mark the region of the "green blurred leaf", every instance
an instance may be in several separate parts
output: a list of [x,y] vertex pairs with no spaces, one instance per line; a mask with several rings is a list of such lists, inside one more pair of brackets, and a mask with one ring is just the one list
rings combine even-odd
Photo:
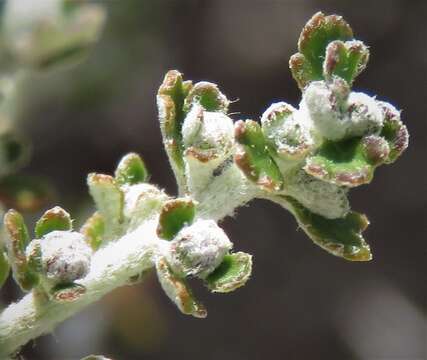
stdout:
[[390,148],[390,152],[387,159],[386,158],[386,163],[393,163],[402,153],[408,146],[409,138],[409,134],[407,129],[405,125],[401,122],[400,117],[400,112],[390,104],[385,102],[378,102],[382,109],[384,116],[384,123],[383,128],[380,135],[385,138],[388,143]]
[[270,155],[266,140],[259,124],[251,120],[239,121],[235,124],[235,138],[238,144],[240,145],[235,155],[235,162],[249,180],[251,180],[265,190],[270,191],[280,190],[283,185],[283,179],[279,169]]
[[2,251],[0,251],[0,290],[7,279],[9,275],[10,269],[10,267],[6,253]]
[[54,207],[54,208],[47,210],[37,222],[35,228],[35,232],[36,238],[40,239],[45,235],[53,231],[63,231],[72,230],[72,221],[70,216],[65,210],[58,206]]
[[214,292],[226,293],[233,291],[242,286],[246,283],[250,276],[252,271],[252,255],[241,252],[230,254],[225,256],[222,262],[215,271],[206,278],[206,283],[209,289]]
[[162,84],[158,90],[157,101],[160,123],[164,144],[179,183],[184,184],[185,182],[183,178],[184,166],[183,158],[182,135],[181,131],[185,116],[184,105],[184,101],[192,87],[191,82],[183,82],[181,73],[175,70],[171,70],[166,74]]
[[356,77],[365,69],[369,58],[369,50],[361,41],[353,41],[343,42],[338,40],[332,42],[327,46],[324,67],[324,74],[325,78],[331,78],[333,75],[338,76],[347,81],[350,86]]
[[14,210],[9,210],[4,217],[4,224],[6,232],[5,242],[8,254],[9,262],[12,268],[15,281],[18,283],[23,290],[28,291],[38,282],[38,277],[29,270],[26,258],[26,248],[30,241],[30,237],[22,215]]
[[288,208],[293,214],[301,227],[312,240],[318,245],[335,256],[341,257],[347,260],[356,261],[368,261],[372,259],[370,248],[363,238],[362,233],[368,226],[369,222],[365,215],[353,211],[348,213],[344,218],[332,219],[327,219],[311,212],[291,197],[281,197],[287,202]]
[[138,154],[134,153],[130,153],[123,157],[118,166],[115,173],[115,178],[118,185],[122,185],[127,184],[132,185],[145,182],[148,177],[148,173],[145,165],[142,159]]
[[103,238],[105,231],[105,222],[101,214],[95,212],[85,223],[82,227],[80,231],[84,236],[86,241],[90,246],[93,250],[97,250],[102,244]]
[[194,104],[198,104],[203,107],[205,111],[209,111],[211,112],[218,111],[226,113],[228,109],[229,102],[225,96],[219,90],[217,85],[212,83],[206,82],[199,82],[194,85],[191,89],[188,95],[185,99],[184,106],[184,111],[189,112]]
[[165,259],[161,258],[156,263],[156,268],[159,281],[166,294],[177,306],[182,313],[199,318],[204,318],[207,316],[207,312],[203,305],[201,304],[194,298],[192,293],[185,280],[179,277],[172,272]]
[[105,220],[106,231],[107,233],[116,234],[119,230],[120,226],[124,219],[123,211],[124,205],[124,194],[111,176],[107,175],[91,173],[88,177],[88,181],[89,191],[94,200],[98,210]]
[[318,12],[310,19],[304,27],[299,37],[298,46],[299,53],[292,56],[290,60],[290,68],[293,76],[302,90],[310,81],[323,80],[323,64],[325,59],[326,49],[329,43],[335,40],[347,41],[353,39],[353,33],[351,27],[345,22],[341,16],[333,15],[326,16],[322,13]]
[[363,145],[362,138],[358,137],[335,142],[333,141],[325,141],[316,154],[308,158],[304,170],[309,174],[317,178],[342,186],[353,187],[368,183],[372,180],[375,165],[367,158]]
[[172,240],[175,236],[183,227],[192,223],[195,216],[195,207],[193,201],[190,199],[179,198],[177,199],[169,200],[164,204],[160,214],[158,227],[157,232],[158,236],[164,239]]

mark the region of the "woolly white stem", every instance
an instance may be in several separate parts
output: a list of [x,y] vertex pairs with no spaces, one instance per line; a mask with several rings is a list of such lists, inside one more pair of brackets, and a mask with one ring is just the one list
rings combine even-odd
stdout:
[[0,360],[17,351],[20,347],[32,339],[52,331],[54,327],[86,306],[96,301],[115,288],[128,284],[131,278],[152,267],[157,254],[163,254],[168,245],[166,241],[158,239],[156,235],[156,229],[157,221],[151,220],[115,242],[109,243],[106,247],[99,250],[93,256],[90,270],[86,277],[77,282],[86,287],[86,293],[75,301],[67,303],[57,303],[53,301],[44,301],[33,292],[27,295],[17,303],[10,305],[0,316]]
[[195,199],[199,202],[197,216],[201,218],[219,220],[227,216],[232,216],[236,208],[240,207],[256,197],[261,191],[249,182],[236,165],[231,164],[223,173],[215,178],[204,191],[201,191]]
[[[146,270],[153,267],[158,256],[163,256],[168,252],[170,243],[158,238],[155,232],[159,217],[155,216],[118,240],[109,242],[106,246],[94,253],[88,274],[77,282],[86,288],[86,293],[76,300],[68,303],[59,303],[45,299],[38,292],[33,292],[27,295],[17,303],[11,305],[0,314],[0,360],[16,352],[22,346],[32,339],[52,331],[57,325],[116,288],[130,283],[131,278],[137,276]],[[197,213],[199,218],[205,219],[218,220],[233,214],[234,210],[254,198],[260,191],[250,184],[235,165],[231,164],[222,174],[216,177],[196,199],[199,204]]]

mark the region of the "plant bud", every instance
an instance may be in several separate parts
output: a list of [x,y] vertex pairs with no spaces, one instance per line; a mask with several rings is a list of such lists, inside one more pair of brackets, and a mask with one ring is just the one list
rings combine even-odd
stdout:
[[350,125],[348,131],[348,136],[361,136],[367,134],[377,134],[383,126],[383,119],[382,110],[375,99],[363,93],[353,92],[349,94],[348,103],[348,113],[350,120]]
[[200,278],[205,278],[217,268],[231,248],[232,244],[222,229],[213,220],[198,220],[193,224],[182,229],[171,243],[169,262],[173,270],[179,274],[186,276],[196,276]]
[[40,246],[40,261],[41,269],[47,281],[52,285],[72,283],[74,281],[85,276],[89,272],[92,250],[86,243],[83,235],[77,232],[61,231],[54,231],[47,234],[41,239],[33,240],[28,247],[26,253],[28,257],[34,256],[34,249]]
[[214,112],[204,111],[200,105],[194,105],[184,121],[182,129],[183,142],[186,149],[186,155],[191,156],[204,163],[214,160],[223,161],[230,155],[234,140],[234,128],[232,120],[225,114],[221,112]]
[[349,88],[345,81],[339,78],[334,78],[332,82],[318,81],[311,83],[304,92],[301,108],[306,107],[311,118],[315,129],[326,139],[336,141],[346,138],[378,133],[382,127],[383,121],[383,115],[380,107],[375,99],[363,93],[353,92],[349,93]]
[[349,93],[349,88],[346,82],[336,77],[332,82],[318,81],[312,82],[306,89],[303,94],[303,99],[300,106],[302,110],[306,107],[311,118],[315,129],[324,137],[331,140],[336,140],[344,138],[350,125],[350,122],[343,112],[346,104],[346,99]]
[[263,132],[269,143],[275,150],[278,156],[284,159],[291,160],[298,160],[303,158],[310,151],[314,144],[314,142],[310,134],[310,125],[305,117],[298,116],[297,110],[290,105],[283,102],[279,102],[271,105],[263,114],[261,120]]

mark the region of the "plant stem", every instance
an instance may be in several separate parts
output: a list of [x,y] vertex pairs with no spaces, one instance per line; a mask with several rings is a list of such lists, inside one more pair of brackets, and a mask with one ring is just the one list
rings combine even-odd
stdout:
[[44,299],[36,292],[31,292],[17,303],[12,304],[0,314],[0,360],[17,352],[19,348],[32,339],[52,331],[54,327],[86,306],[98,300],[109,292],[118,287],[129,284],[131,278],[152,267],[156,257],[164,252],[168,243],[156,237],[156,229],[157,221],[149,220],[130,233],[94,253],[89,274],[78,282],[86,288],[86,293],[73,302],[60,303]]

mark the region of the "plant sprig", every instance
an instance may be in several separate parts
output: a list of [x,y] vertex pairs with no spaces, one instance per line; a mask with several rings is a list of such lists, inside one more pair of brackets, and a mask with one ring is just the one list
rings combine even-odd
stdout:
[[131,153],[121,160],[114,175],[90,174],[88,178],[89,191],[95,202],[96,210],[79,231],[73,229],[71,218],[66,211],[58,207],[47,211],[37,223],[33,240],[20,215],[11,209],[4,218],[8,232],[8,261],[11,265],[15,279],[29,294],[17,304],[13,304],[0,315],[0,355],[10,355],[29,340],[49,331],[60,322],[115,288],[127,284],[144,272],[154,268],[164,292],[183,313],[203,318],[208,311],[193,295],[187,281],[189,277],[199,278],[213,292],[230,292],[245,284],[251,275],[252,255],[232,251],[232,244],[217,222],[254,198],[268,199],[281,205],[292,213],[300,226],[317,245],[336,256],[353,261],[366,261],[372,258],[371,249],[361,234],[369,223],[366,216],[351,210],[347,196],[349,189],[370,182],[378,165],[393,163],[408,145],[408,133],[395,107],[365,94],[351,91],[354,80],[366,66],[369,56],[368,47],[354,38],[350,26],[339,16],[316,13],[303,29],[298,44],[298,53],[291,57],[290,69],[303,94],[298,109],[284,102],[273,104],[261,116],[261,123],[251,120],[233,122],[228,113],[229,101],[216,85],[208,82],[191,83],[175,70],[167,73],[157,95],[160,125],[164,144],[179,187],[179,197],[171,197],[161,189],[148,183],[148,172],[145,163],[137,154]]

